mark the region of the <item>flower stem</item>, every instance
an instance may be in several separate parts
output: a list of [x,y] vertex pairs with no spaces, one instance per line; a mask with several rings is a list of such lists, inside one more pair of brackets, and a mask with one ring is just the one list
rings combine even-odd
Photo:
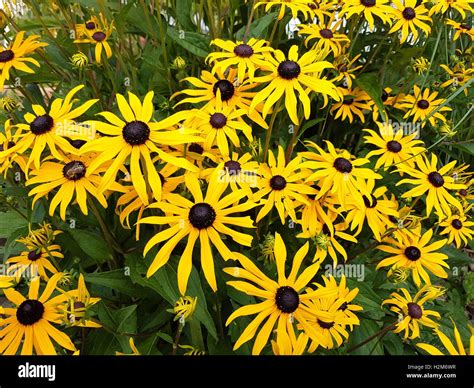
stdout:
[[395,324],[391,324],[372,335],[362,342],[350,348],[346,353],[350,353],[359,348],[365,345],[370,342],[374,339],[381,335],[385,335],[387,332],[392,330],[395,328]]

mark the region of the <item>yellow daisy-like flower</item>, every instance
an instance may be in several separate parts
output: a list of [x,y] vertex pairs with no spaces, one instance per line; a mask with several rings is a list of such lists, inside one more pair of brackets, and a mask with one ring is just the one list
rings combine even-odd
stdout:
[[337,32],[343,21],[343,18],[336,22],[334,22],[334,15],[326,22],[320,19],[319,24],[300,25],[298,33],[300,35],[308,35],[305,40],[305,44],[312,40],[316,40],[312,48],[314,50],[329,52],[333,52],[334,56],[338,56],[342,51],[344,45],[351,41],[349,39],[346,35]]
[[191,318],[195,311],[197,304],[197,297],[186,296],[182,296],[177,300],[173,309],[175,316],[174,321],[179,320],[183,320]]
[[268,125],[262,117],[260,113],[262,107],[258,105],[254,111],[248,110],[257,92],[249,92],[259,84],[245,80],[241,82],[237,82],[238,69],[232,68],[228,73],[224,73],[220,70],[216,68],[216,76],[207,71],[201,71],[201,79],[194,77],[188,77],[183,80],[188,82],[198,89],[186,89],[178,92],[171,96],[172,99],[180,94],[184,94],[190,96],[180,101],[176,106],[185,103],[196,104],[206,102],[204,108],[216,106],[218,91],[224,107],[228,106],[234,109],[244,109],[248,117],[262,127],[266,129]]
[[369,129],[363,129],[371,136],[364,136],[365,143],[372,144],[379,148],[369,152],[365,158],[370,158],[373,156],[379,156],[374,168],[378,169],[383,166],[386,171],[388,167],[404,163],[411,167],[415,167],[415,156],[423,153],[425,149],[421,140],[416,140],[417,132],[404,136],[402,128],[396,131],[391,124],[377,122],[379,129],[379,133]]
[[416,58],[413,62],[412,67],[413,71],[420,75],[428,71],[431,65],[430,61],[426,58],[422,56],[423,57]]
[[28,169],[32,162],[36,169],[40,168],[42,156],[46,147],[48,148],[54,158],[62,161],[64,153],[70,153],[74,154],[78,152],[65,138],[68,134],[73,133],[76,127],[75,119],[87,112],[90,107],[95,104],[98,100],[90,100],[79,106],[73,109],[73,99],[77,92],[84,88],[84,85],[79,85],[70,91],[64,99],[55,99],[51,105],[49,113],[41,105],[33,105],[32,108],[35,114],[29,113],[25,114],[24,118],[27,124],[17,124],[20,131],[19,138],[15,145],[7,150],[0,153],[0,158],[7,156],[13,153],[22,154],[27,150],[31,149],[27,165]]
[[[453,321],[454,331],[454,336],[455,342],[452,342],[452,340],[438,328],[434,330],[435,334],[436,334],[446,350],[448,355],[467,355],[474,356],[474,327],[470,327],[471,333],[469,344],[469,347],[464,347],[462,338],[457,327]],[[433,345],[425,343],[419,343],[415,345],[425,351],[431,355],[446,355]]]
[[99,302],[102,298],[95,297],[91,297],[89,292],[86,286],[83,274],[80,274],[78,281],[77,289],[71,290],[67,292],[68,299],[67,303],[62,306],[63,312],[63,322],[69,326],[73,326],[95,328],[100,328],[102,325],[90,319],[87,315],[89,308]]
[[446,106],[440,107],[435,113],[431,113],[446,101],[443,98],[436,99],[438,92],[429,93],[431,91],[427,88],[422,92],[418,86],[414,84],[414,91],[413,95],[410,94],[406,95],[403,101],[399,105],[401,109],[408,110],[404,117],[407,118],[413,116],[413,122],[422,121],[422,127],[426,126],[426,120],[428,120],[432,126],[436,126],[437,121],[440,120],[446,122],[445,112],[451,111],[452,109]]
[[338,57],[334,60],[334,66],[337,71],[337,75],[334,79],[330,80],[335,83],[343,80],[344,87],[352,89],[352,82],[356,77],[354,73],[363,67],[362,65],[354,66],[358,60],[362,56],[359,54],[350,60],[347,55],[342,55]]
[[304,108],[304,117],[308,120],[311,110],[311,104],[308,91],[319,93],[330,96],[338,102],[341,98],[340,94],[332,82],[320,78],[319,75],[324,69],[333,68],[332,64],[326,61],[318,61],[321,54],[318,50],[311,50],[299,57],[297,45],[293,45],[290,49],[288,55],[288,59],[286,59],[284,54],[279,50],[275,50],[272,56],[268,58],[268,64],[267,69],[271,71],[271,74],[264,76],[255,78],[255,82],[270,82],[267,86],[256,94],[250,106],[250,111],[254,110],[259,104],[265,101],[262,112],[264,118],[281,97],[285,95],[285,107],[292,122],[295,124],[299,123],[297,112],[297,100],[295,92],[296,90]]
[[213,290],[217,290],[212,250],[210,242],[215,246],[224,260],[233,259],[233,254],[222,240],[220,234],[229,235],[236,243],[246,246],[250,246],[253,238],[249,235],[231,229],[226,225],[234,225],[246,228],[253,228],[253,222],[250,217],[234,216],[235,213],[241,213],[253,208],[255,204],[249,201],[239,204],[237,203],[246,196],[245,190],[238,190],[222,197],[228,186],[227,182],[219,180],[216,174],[210,179],[205,197],[203,194],[197,178],[194,174],[189,173],[185,175],[185,184],[195,200],[191,201],[178,194],[169,194],[166,202],[158,202],[150,205],[149,208],[162,210],[166,215],[146,217],[140,220],[139,224],[169,225],[169,227],[158,233],[149,240],[144,250],[145,256],[153,246],[166,241],[160,248],[147,272],[148,278],[167,263],[172,252],[181,240],[187,237],[186,247],[181,256],[178,267],[178,284],[181,294],[185,295],[186,289],[192,266],[193,251],[196,241],[200,240],[202,268],[207,281]]
[[243,268],[237,267],[224,268],[224,272],[236,278],[240,278],[245,280],[228,281],[228,285],[248,295],[254,296],[264,301],[259,303],[240,307],[227,318],[226,325],[230,324],[238,317],[258,314],[253,320],[243,331],[234,346],[234,351],[256,336],[252,350],[252,355],[258,355],[267,344],[271,333],[276,325],[277,329],[277,343],[290,344],[287,348],[291,345],[290,340],[296,342],[295,323],[300,325],[307,336],[320,342],[323,347],[327,347],[326,338],[322,337],[308,321],[304,312],[307,308],[303,305],[307,301],[316,298],[328,297],[336,293],[337,289],[331,287],[303,293],[303,291],[319,270],[319,263],[311,264],[299,275],[301,265],[308,252],[309,244],[307,243],[298,250],[293,259],[290,275],[287,277],[285,273],[285,265],[287,257],[287,251],[281,236],[276,232],[275,239],[275,257],[278,276],[276,281],[268,277],[250,260],[241,254],[235,252],[235,256],[239,261]]
[[449,10],[453,9],[459,12],[464,19],[466,18],[466,12],[472,13],[472,8],[469,3],[472,3],[472,0],[435,0],[434,5],[430,10],[429,15],[438,14],[444,14]]
[[129,92],[129,103],[121,93],[116,95],[117,104],[123,119],[110,112],[105,111],[98,114],[106,119],[108,123],[93,121],[88,123],[106,136],[92,141],[83,146],[80,150],[84,153],[93,151],[100,153],[90,164],[86,172],[86,177],[96,173],[96,170],[111,160],[114,160],[107,168],[102,181],[98,189],[102,192],[108,189],[113,185],[118,171],[130,157],[131,180],[141,200],[145,204],[149,203],[148,186],[156,199],[161,201],[161,181],[154,165],[151,154],[155,153],[165,162],[196,172],[197,168],[185,159],[172,156],[157,147],[164,145],[172,145],[203,141],[200,137],[192,135],[194,132],[184,127],[177,129],[169,129],[194,114],[190,111],[179,112],[159,122],[152,121],[154,112],[153,101],[154,91],[149,91],[142,102],[134,93]]
[[[97,63],[101,63],[102,57],[102,51],[105,51],[106,57],[108,59],[112,58],[113,53],[108,41],[114,29],[114,23],[109,24],[101,15],[102,24],[100,27],[97,23],[97,19],[88,21],[84,28],[80,28],[80,33],[83,33],[84,37],[81,36],[79,39],[74,40],[74,43],[78,43],[80,44],[87,43],[95,45],[95,59]],[[87,28],[88,25],[95,28],[91,29]]]
[[301,355],[305,352],[309,338],[305,333],[300,333],[295,341],[293,337],[290,337],[290,341],[282,341],[279,343],[275,340],[271,341],[272,350],[274,355],[289,356],[289,355],[294,356]]
[[411,32],[413,35],[413,41],[416,41],[418,37],[418,28],[422,30],[428,37],[431,32],[431,27],[425,22],[432,22],[431,17],[427,16],[428,11],[423,4],[417,5],[417,0],[404,0],[403,2],[400,0],[394,0],[395,7],[393,12],[395,23],[390,30],[389,33],[393,33],[397,31],[401,30],[401,43],[406,42]]
[[428,271],[441,278],[447,278],[448,274],[442,267],[449,268],[449,265],[445,262],[449,256],[436,251],[446,245],[447,239],[440,240],[430,244],[429,243],[434,232],[430,229],[420,236],[403,233],[394,233],[395,239],[391,237],[384,239],[384,242],[391,245],[379,245],[376,249],[395,255],[384,259],[377,265],[377,269],[390,266],[395,269],[400,267],[411,268],[413,279],[416,285],[420,287],[422,279],[427,285],[431,284],[430,277]]
[[[44,162],[40,169],[32,171],[30,179],[27,180],[26,186],[34,185],[38,185],[29,191],[29,196],[34,196],[32,207],[34,207],[36,203],[40,198],[48,196],[55,188],[59,187],[58,191],[51,200],[48,213],[52,216],[59,205],[60,207],[60,215],[63,222],[66,217],[66,210],[75,196],[78,205],[83,214],[88,215],[88,207],[87,203],[88,195],[94,196],[105,209],[107,206],[107,202],[103,194],[98,189],[102,180],[101,173],[107,170],[111,163],[110,162],[95,170],[93,174],[87,174],[89,168],[92,162],[95,158],[95,154],[85,154],[81,156],[65,156],[63,161],[59,162]],[[120,185],[114,182],[110,187],[111,190],[118,191],[123,191]]]
[[103,15],[101,12],[100,16],[100,20],[97,16],[94,15],[83,23],[80,23],[75,25],[76,33],[76,38],[80,38],[84,36],[86,36],[86,37],[90,34],[92,34],[100,29],[100,23],[104,24],[105,20]]
[[6,262],[9,266],[7,270],[8,273],[18,279],[22,276],[26,276],[29,278],[33,278],[39,275],[43,279],[47,281],[49,277],[46,272],[47,271],[53,274],[58,272],[54,265],[51,263],[51,259],[61,259],[64,257],[61,251],[61,246],[54,244],[23,252],[18,256],[11,257]]
[[390,310],[398,314],[400,321],[394,325],[393,333],[399,333],[404,331],[404,339],[414,339],[420,336],[420,327],[438,328],[439,324],[431,319],[430,316],[440,319],[440,314],[436,311],[424,309],[424,305],[427,301],[431,300],[436,293],[434,295],[429,291],[430,286],[423,286],[417,293],[413,299],[405,288],[400,289],[399,292],[392,293],[390,298],[383,301],[382,305],[387,304],[391,306]]
[[42,248],[43,246],[52,244],[54,241],[56,236],[63,232],[59,230],[53,230],[51,225],[45,222],[42,223],[38,229],[31,230],[31,225],[29,225],[29,234],[25,237],[18,238],[17,241],[25,245],[30,250],[37,248]]
[[345,0],[343,4],[339,17],[346,16],[344,17],[349,18],[355,15],[363,15],[365,19],[369,24],[369,26],[372,30],[374,27],[374,15],[381,19],[383,23],[388,23],[389,25],[391,21],[391,17],[393,13],[393,9],[390,5],[389,0]]
[[[17,128],[11,124],[11,120],[7,120],[4,125],[4,132],[0,132],[0,152],[6,151],[15,146],[22,132],[21,130],[18,130],[14,133],[12,133],[12,129]],[[26,169],[27,162],[26,158],[16,153],[8,153],[4,157],[0,157],[0,174],[4,172],[5,176],[13,165],[13,163],[17,163],[23,172],[26,172],[27,168]]]
[[349,119],[349,122],[352,123],[354,119],[354,115],[357,115],[360,119],[362,123],[365,123],[364,110],[370,111],[373,104],[373,101],[367,93],[359,88],[349,89],[339,87],[338,89],[343,96],[343,100],[332,104],[330,111],[332,115],[335,111],[336,113],[334,117],[336,119],[341,118],[343,120]]
[[[14,287],[18,282],[18,281],[17,277],[13,276],[6,276],[0,275],[0,289],[9,288]],[[1,314],[1,309],[0,312]]]
[[38,41],[40,37],[37,35],[32,35],[24,39],[25,35],[25,31],[19,31],[12,43],[11,42],[7,48],[0,47],[0,91],[4,88],[5,81],[10,80],[10,70],[13,69],[28,73],[34,73],[34,70],[28,65],[31,64],[40,67],[40,65],[38,61],[27,56],[39,48],[47,46],[49,44]]
[[382,236],[385,234],[390,223],[389,216],[396,217],[399,215],[396,203],[386,198],[385,194],[388,189],[384,186],[379,187],[374,190],[375,183],[373,180],[369,180],[367,184],[367,190],[371,193],[370,197],[364,195],[363,198],[364,206],[362,206],[356,202],[348,204],[348,213],[345,219],[348,223],[351,223],[351,231],[357,228],[356,235],[358,235],[362,230],[365,220],[372,231],[374,236],[377,241],[381,241]]
[[397,169],[401,172],[406,173],[412,177],[399,181],[397,185],[407,183],[417,186],[401,195],[404,198],[417,197],[421,196],[427,192],[426,205],[427,215],[429,216],[433,208],[441,215],[451,216],[452,212],[450,206],[451,204],[463,214],[463,208],[460,202],[447,191],[450,190],[457,190],[467,188],[464,184],[456,182],[453,176],[448,174],[458,161],[453,161],[439,169],[437,168],[438,160],[435,154],[431,154],[431,161],[424,155],[417,156],[415,169],[405,164],[401,164]]
[[286,164],[283,146],[279,146],[277,160],[271,150],[268,154],[268,164],[262,163],[259,168],[258,191],[254,195],[254,200],[263,206],[258,213],[256,220],[257,223],[262,220],[275,206],[277,210],[282,224],[284,224],[288,213],[292,220],[296,221],[296,217],[295,210],[296,206],[295,202],[304,203],[308,203],[303,194],[312,194],[315,190],[309,186],[300,182],[309,174],[304,171],[300,171],[300,166],[302,161],[300,156],[296,156],[292,161]]
[[444,228],[440,233],[441,236],[447,234],[448,239],[447,244],[452,243],[454,240],[456,246],[460,248],[463,246],[468,244],[473,238],[474,232],[470,227],[474,226],[474,222],[470,221],[465,215],[461,213],[460,215],[452,215],[438,224]]
[[67,295],[64,293],[51,297],[56,288],[58,280],[62,277],[63,273],[56,273],[47,283],[43,293],[39,296],[40,280],[39,276],[31,281],[27,298],[11,288],[4,290],[5,297],[16,307],[0,309],[0,314],[6,315],[6,318],[0,318],[0,354],[7,355],[15,355],[21,344],[21,355],[33,355],[33,350],[39,355],[56,355],[57,351],[51,340],[52,339],[61,347],[73,352],[77,350],[68,336],[56,328],[53,324],[60,324],[62,316],[60,305],[67,299]]
[[221,52],[215,52],[208,55],[206,62],[212,65],[212,74],[219,70],[223,73],[228,67],[237,66],[237,79],[239,83],[243,82],[247,73],[250,82],[253,81],[256,70],[266,66],[266,58],[273,48],[269,46],[267,41],[250,38],[247,42],[239,41],[235,42],[231,41],[225,41],[221,39],[215,39],[210,43],[224,50]]
[[[451,70],[447,65],[441,64],[440,67],[446,72],[449,77],[449,79],[441,84],[439,88],[445,88],[451,86],[456,88],[461,87],[471,80],[473,77],[474,72],[474,68],[467,68],[461,63],[457,63],[459,64],[455,64]],[[464,93],[467,97],[469,88],[465,88]]]
[[309,18],[313,14],[312,9],[310,6],[310,1],[306,0],[290,0],[292,1],[284,0],[264,0],[266,1],[261,1],[256,4],[254,8],[264,5],[266,14],[272,7],[279,6],[280,8],[279,13],[277,19],[280,20],[284,17],[287,7],[291,13],[293,18],[297,18],[299,12],[303,13],[305,18]]
[[243,121],[242,117],[247,114],[245,109],[235,109],[229,106],[224,105],[218,95],[215,106],[209,106],[205,109],[195,111],[194,117],[190,119],[188,123],[185,123],[201,134],[205,138],[204,147],[211,148],[216,144],[222,155],[229,156],[229,140],[236,147],[241,148],[239,137],[236,131],[242,131],[249,142],[252,141],[252,128]]
[[471,41],[474,40],[474,29],[471,24],[471,26],[469,26],[468,22],[462,23],[464,22],[458,22],[454,20],[450,19],[447,19],[445,23],[453,28],[455,31],[453,39],[455,41],[457,40],[464,35],[465,36],[469,37]]
[[325,151],[315,143],[308,141],[306,144],[317,151],[315,154],[315,160],[310,160],[302,164],[302,167],[317,170],[306,179],[309,181],[317,180],[321,189],[316,197],[317,200],[327,193],[336,194],[343,209],[345,208],[347,196],[351,195],[353,200],[363,205],[363,201],[362,194],[368,197],[372,194],[359,185],[361,179],[381,179],[382,177],[370,169],[359,167],[370,162],[365,158],[354,159],[348,151],[337,152],[332,143],[326,140],[328,152]]

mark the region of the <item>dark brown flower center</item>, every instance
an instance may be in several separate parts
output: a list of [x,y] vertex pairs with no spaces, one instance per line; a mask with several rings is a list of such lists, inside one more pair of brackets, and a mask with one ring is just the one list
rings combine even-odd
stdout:
[[13,51],[8,49],[1,52],[0,53],[0,63],[3,63],[8,62],[14,59],[15,55]]
[[68,139],[69,142],[74,148],[79,149],[84,145],[88,142],[87,141],[78,139],[76,140],[74,140]]
[[298,77],[301,72],[301,70],[300,66],[297,62],[289,60],[285,60],[279,64],[277,71],[278,71],[279,76],[285,79],[290,80],[295,78]]
[[141,145],[145,143],[149,138],[150,133],[150,129],[148,125],[141,121],[134,121],[126,124],[123,129],[122,134],[125,141],[132,146],[137,145]]
[[344,98],[343,103],[345,105],[352,105],[354,102],[354,98],[350,97],[348,98]]
[[225,161],[224,167],[226,171],[229,175],[234,176],[239,174],[241,170],[241,166],[239,162],[230,160],[226,162]]
[[213,225],[216,218],[216,213],[214,209],[209,204],[202,202],[203,203],[198,203],[192,206],[189,212],[188,218],[193,227],[199,229],[199,230],[207,228]]
[[381,96],[381,98],[382,102],[386,102],[389,96],[389,92],[388,94],[384,89]]
[[106,35],[105,33],[101,31],[96,31],[92,36],[93,39],[97,42],[101,42],[105,40],[106,39]]
[[84,303],[80,301],[75,301],[73,307],[74,305],[74,310],[78,310],[85,309],[85,305]]
[[402,147],[401,143],[395,140],[390,140],[392,141],[387,142],[387,148],[390,152],[397,153],[401,151]]
[[326,322],[319,319],[318,318],[317,322],[320,327],[324,329],[329,329],[333,327],[334,326],[334,322]]
[[366,7],[372,7],[376,5],[376,0],[361,0],[360,3]]
[[91,21],[87,22],[85,25],[86,29],[91,30],[95,29],[96,27],[96,26],[95,22]]
[[210,116],[210,123],[213,128],[218,129],[222,128],[226,125],[227,121],[227,119],[225,115],[221,113],[215,113]]
[[347,301],[346,303],[345,301],[338,309],[338,310],[345,311],[347,309],[348,305]]
[[293,313],[298,308],[299,304],[299,296],[297,292],[292,287],[288,286],[284,286],[277,289],[275,300],[276,302],[277,308],[281,311],[285,313]]
[[418,260],[421,256],[421,251],[416,247],[414,246],[410,246],[406,248],[404,252],[405,255],[409,260],[414,261]]
[[202,155],[204,151],[204,148],[200,145],[196,143],[189,144],[188,151]]
[[83,162],[79,161],[71,161],[64,166],[62,171],[65,178],[72,181],[76,181],[84,177],[86,173],[86,167]]
[[33,261],[34,261],[38,260],[41,256],[42,255],[41,251],[30,251],[28,254],[28,260]]
[[458,219],[454,219],[451,223],[452,227],[456,229],[457,230],[458,230],[462,229],[463,225],[461,221]]
[[363,194],[363,199],[364,203],[367,208],[372,208],[376,207],[377,204],[377,200],[374,195],[371,195],[371,201],[369,201],[368,197],[364,195]]
[[270,180],[270,185],[273,190],[278,190],[276,191],[282,190],[286,187],[287,183],[285,178],[280,175],[274,175]]
[[441,174],[435,171],[428,174],[428,179],[431,184],[435,187],[438,188],[443,186],[445,182],[444,183],[444,179]]
[[335,159],[333,166],[335,169],[341,173],[349,173],[351,172],[353,167],[351,162],[345,158],[339,157]]
[[40,301],[36,300],[31,300],[29,299],[22,302],[18,308],[16,313],[16,317],[19,323],[25,326],[33,325],[34,324],[42,319],[45,310],[44,306]]
[[410,7],[406,7],[402,13],[403,17],[407,20],[411,20],[415,18],[416,16],[415,10],[414,9]]
[[333,32],[329,29],[325,28],[327,29],[321,29],[320,32],[321,37],[326,38],[324,39],[329,39],[333,38]]
[[422,309],[418,304],[411,302],[410,301],[407,305],[408,309],[408,315],[412,318],[416,319],[420,319],[422,317],[423,313]]
[[467,196],[467,194],[468,194],[466,189],[463,189],[459,190],[459,195],[463,197]]
[[243,58],[247,58],[253,55],[254,51],[253,51],[252,47],[246,44],[238,44],[234,49],[234,51],[235,55],[236,55]]
[[222,101],[227,101],[231,99],[233,97],[235,90],[234,86],[230,81],[226,80],[220,80],[215,83],[213,87],[213,92],[216,96],[218,88],[220,91]]
[[469,30],[471,29],[471,27],[465,24],[460,24],[460,28],[462,29]]
[[54,126],[54,121],[53,119],[50,115],[46,114],[41,116],[37,116],[30,124],[30,128],[31,132],[35,135],[39,135],[44,134],[52,130]]
[[428,101],[424,99],[422,99],[417,102],[417,106],[421,109],[427,109],[429,106],[430,105]]
[[344,64],[339,67],[339,71],[343,73],[348,71],[348,66],[345,64]]

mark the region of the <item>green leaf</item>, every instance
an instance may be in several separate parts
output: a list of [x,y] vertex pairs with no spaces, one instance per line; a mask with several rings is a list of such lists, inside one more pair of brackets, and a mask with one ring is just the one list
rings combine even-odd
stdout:
[[[248,39],[253,38],[257,38],[264,39],[266,35],[266,31],[271,24],[276,21],[277,13],[275,12],[264,16],[252,22],[249,30]],[[246,26],[244,26],[236,32],[236,40],[243,40],[244,35],[246,30]]]
[[[376,333],[381,329],[376,322],[371,320],[366,319],[361,321],[360,325],[355,327],[353,333],[351,333],[350,338],[347,349],[348,349],[361,343]],[[377,342],[381,337],[376,337],[366,344],[356,349],[349,354],[354,355],[384,355],[382,343],[379,340],[378,344]]]
[[98,285],[106,287],[110,289],[132,297],[137,297],[144,294],[144,290],[140,286],[133,284],[129,276],[126,276],[125,271],[122,269],[112,271],[93,273],[89,274],[85,274],[85,280],[89,283]]
[[359,76],[355,79],[356,84],[370,96],[374,101],[381,115],[384,110],[384,106],[381,97],[383,92],[382,87],[379,81],[376,73],[366,73]]
[[70,229],[69,233],[77,243],[82,250],[89,256],[94,259],[96,263],[101,264],[111,259],[112,257],[111,251],[106,243],[102,238],[98,237],[97,233],[93,233],[89,231],[77,229]]
[[192,30],[196,28],[191,20],[192,0],[176,0],[176,14],[179,25],[186,30]]
[[15,211],[11,210],[4,213],[0,213],[0,238],[7,238],[12,234],[12,230],[16,230],[20,228],[24,227],[28,225],[28,221]]
[[198,33],[183,31],[177,31],[176,29],[169,27],[167,30],[167,35],[176,43],[191,53],[199,57],[205,58],[209,53],[209,39],[203,35]]
[[471,261],[471,257],[461,249],[458,249],[451,245],[447,245],[440,249],[440,252],[445,254],[449,256],[447,261],[449,265],[450,264],[451,267],[456,266],[462,266],[469,265]]

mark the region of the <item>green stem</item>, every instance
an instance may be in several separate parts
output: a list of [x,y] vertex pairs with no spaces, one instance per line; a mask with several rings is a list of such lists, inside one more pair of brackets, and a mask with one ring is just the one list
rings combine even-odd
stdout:
[[179,342],[184,326],[184,325],[180,323],[179,322],[178,327],[175,337],[172,347],[172,354],[173,356],[176,355],[179,344]]
[[347,351],[347,353],[350,353],[359,348],[365,345],[370,342],[374,339],[381,335],[385,335],[387,332],[392,330],[395,328],[395,324],[393,324],[386,327],[372,335],[362,342],[354,346]]
[[279,101],[275,107],[270,120],[269,128],[267,131],[265,141],[263,157],[263,161],[261,162],[265,162],[267,159],[268,151],[272,135],[274,125],[276,117],[280,107],[281,101]]

